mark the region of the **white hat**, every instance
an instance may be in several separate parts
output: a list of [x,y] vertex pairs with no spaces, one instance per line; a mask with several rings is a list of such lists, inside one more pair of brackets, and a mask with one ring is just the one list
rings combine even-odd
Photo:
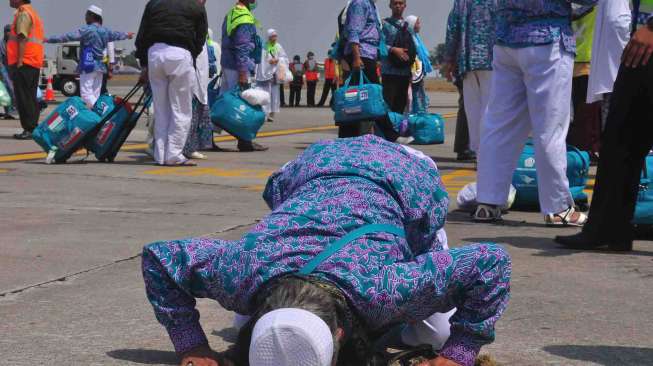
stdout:
[[249,353],[249,364],[259,366],[330,366],[332,360],[334,347],[332,334],[328,326],[321,318],[310,312],[300,309],[286,308],[276,310],[266,314],[257,321],[253,330]]
[[274,29],[268,29],[267,34],[268,38],[273,37],[271,36],[276,36],[278,35],[276,30]]
[[91,5],[87,10],[87,11],[97,15],[101,17],[103,12],[101,8],[95,5]]

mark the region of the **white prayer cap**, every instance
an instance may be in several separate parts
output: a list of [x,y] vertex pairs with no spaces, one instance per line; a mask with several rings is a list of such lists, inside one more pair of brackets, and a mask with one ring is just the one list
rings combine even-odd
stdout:
[[419,18],[418,17],[414,15],[411,15],[407,17],[406,16],[405,20],[411,30],[414,29],[415,26]]
[[273,37],[271,36],[276,36],[278,35],[276,30],[274,29],[268,29],[267,34],[268,38]]
[[320,318],[314,314],[303,309],[284,308],[267,313],[257,321],[253,330],[249,354],[249,364],[259,366],[330,366],[334,352],[333,336],[327,324]]
[[91,5],[87,10],[87,11],[97,15],[101,17],[103,12],[101,8],[95,5]]

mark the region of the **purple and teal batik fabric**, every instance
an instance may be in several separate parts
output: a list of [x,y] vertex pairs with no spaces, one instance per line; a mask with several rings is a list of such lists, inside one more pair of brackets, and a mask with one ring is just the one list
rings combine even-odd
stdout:
[[444,58],[446,62],[455,64],[457,68],[457,76],[462,79],[468,71],[492,70],[493,50],[496,34],[495,28],[496,18],[495,0],[456,0],[448,18]]
[[599,0],[497,0],[497,44],[504,46],[518,48],[535,46],[561,42],[562,48],[569,53],[575,53],[575,39],[571,25],[572,3],[583,5],[595,5]]
[[352,44],[359,44],[361,57],[373,60],[376,60],[378,55],[378,49],[380,42],[380,21],[376,6],[372,0],[352,0],[348,7],[346,15],[346,21],[344,25],[347,43],[345,47],[345,55],[352,55]]
[[252,73],[255,69],[256,65],[254,60],[251,56],[256,47],[255,39],[257,32],[255,24],[243,24],[238,26],[230,36],[227,31],[227,20],[226,16],[222,24],[221,63],[222,68]]
[[391,324],[423,320],[434,313],[458,309],[452,320],[452,336],[441,353],[464,366],[472,365],[481,346],[493,340],[495,323],[506,308],[509,295],[510,259],[504,249],[492,244],[480,244],[444,251],[436,232],[443,227],[447,213],[448,199],[435,165],[430,159],[412,150],[371,135],[364,137],[317,142],[295,160],[287,164],[270,178],[263,196],[273,211],[240,240],[233,242],[200,238],[156,243],[145,247],[143,255],[143,272],[148,296],[158,320],[166,327],[177,352],[183,352],[208,342],[198,322],[199,314],[195,308],[195,298],[210,298],[218,301],[225,309],[243,314],[253,314],[252,299],[257,290],[270,279],[297,271],[331,244],[348,233],[367,224],[387,224],[404,227],[407,233],[406,240],[387,233],[369,234],[350,243],[319,266],[314,275],[339,287],[369,328],[376,329]]

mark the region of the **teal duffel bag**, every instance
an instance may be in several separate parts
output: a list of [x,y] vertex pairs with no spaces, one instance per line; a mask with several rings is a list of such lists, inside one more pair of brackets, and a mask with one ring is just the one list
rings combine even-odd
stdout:
[[251,105],[240,96],[241,91],[239,87],[234,89],[219,96],[211,108],[211,119],[213,124],[239,139],[246,141],[254,141],[258,132],[265,122],[265,113],[260,106],[255,106]]
[[372,121],[386,117],[389,110],[383,96],[383,87],[379,84],[370,83],[362,70],[360,70],[359,85],[355,86],[350,86],[351,80],[351,75],[346,81],[343,87],[339,88],[335,93],[332,109],[335,112],[334,119],[337,125],[347,125],[345,124],[366,121]]
[[414,140],[412,143],[419,145],[444,144],[445,140],[445,120],[438,114],[423,114],[409,115],[409,129]]
[[[518,166],[514,173],[512,183],[517,191],[516,200],[514,206],[524,208],[534,208],[539,207],[539,203],[535,156],[534,147],[531,140],[526,145],[519,159]],[[583,206],[587,205],[588,197],[585,191],[589,177],[590,161],[589,153],[579,150],[573,146],[567,145],[567,175],[572,195],[576,203]]]
[[45,121],[41,122],[33,132],[33,138],[48,154],[47,163],[54,161],[58,163],[64,163],[75,152],[82,147],[88,135],[95,132],[102,119],[99,115],[88,109],[84,101],[78,97],[71,97],[61,104],[49,115]]
[[646,157],[646,163],[642,172],[642,176],[640,182],[640,187],[632,223],[636,225],[653,226],[653,180],[650,176],[650,172],[653,172],[653,153]]

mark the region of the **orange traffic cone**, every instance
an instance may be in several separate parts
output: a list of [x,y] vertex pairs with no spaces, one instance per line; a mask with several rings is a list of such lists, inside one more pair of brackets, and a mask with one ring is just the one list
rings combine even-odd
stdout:
[[54,102],[55,100],[55,96],[53,86],[53,81],[51,75],[48,79],[46,91],[45,96],[45,101],[48,102]]

